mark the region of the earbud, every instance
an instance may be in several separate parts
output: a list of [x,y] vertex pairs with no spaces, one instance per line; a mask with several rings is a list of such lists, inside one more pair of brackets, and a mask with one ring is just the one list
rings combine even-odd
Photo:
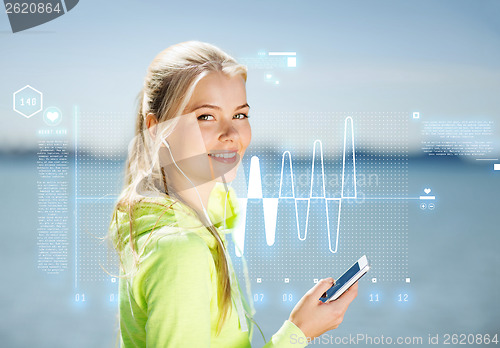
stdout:
[[170,150],[170,147],[168,143],[165,138],[161,138],[163,139],[161,140],[164,145]]

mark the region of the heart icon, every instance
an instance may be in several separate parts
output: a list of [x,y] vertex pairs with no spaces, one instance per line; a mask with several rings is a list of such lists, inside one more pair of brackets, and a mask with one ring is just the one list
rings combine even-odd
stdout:
[[59,113],[55,111],[53,112],[47,112],[47,118],[51,121],[53,122],[58,119],[59,115]]
[[427,195],[428,194],[431,192],[431,189],[429,188],[425,188],[424,191]]

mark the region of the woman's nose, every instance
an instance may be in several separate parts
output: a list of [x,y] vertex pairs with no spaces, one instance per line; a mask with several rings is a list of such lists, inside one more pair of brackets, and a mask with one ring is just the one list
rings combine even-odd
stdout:
[[239,133],[237,129],[234,126],[232,121],[224,121],[220,123],[220,133],[219,140],[222,141],[235,141],[239,139]]

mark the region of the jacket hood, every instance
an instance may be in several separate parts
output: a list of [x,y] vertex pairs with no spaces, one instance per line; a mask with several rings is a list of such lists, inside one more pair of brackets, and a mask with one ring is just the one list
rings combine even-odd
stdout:
[[[185,204],[166,195],[159,195],[152,197],[146,197],[132,207],[132,232],[135,239],[142,235],[166,226],[172,227],[172,231],[182,231],[191,230],[208,232],[193,210]],[[238,222],[239,207],[235,192],[231,187],[227,194],[224,185],[217,183],[211,193],[209,199],[207,211],[211,221],[218,231],[221,239],[225,240],[224,234],[231,232]],[[115,245],[120,250],[129,242],[130,236],[130,212],[122,210],[115,210],[109,228],[111,236]],[[212,236],[208,234],[212,241],[215,241]],[[120,235],[120,241],[116,240]]]

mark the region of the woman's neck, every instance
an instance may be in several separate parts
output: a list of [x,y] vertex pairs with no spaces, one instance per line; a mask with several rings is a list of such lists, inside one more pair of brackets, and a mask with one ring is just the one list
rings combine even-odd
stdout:
[[[210,195],[215,185],[214,181],[198,185],[193,188],[191,184],[187,185],[184,185],[182,190],[177,189],[169,185],[168,190],[169,190],[169,194],[173,193],[173,195],[178,197],[191,208],[196,212],[204,225],[207,226],[212,225],[212,223],[209,219],[208,214],[208,203]],[[181,179],[180,177],[175,179]]]

